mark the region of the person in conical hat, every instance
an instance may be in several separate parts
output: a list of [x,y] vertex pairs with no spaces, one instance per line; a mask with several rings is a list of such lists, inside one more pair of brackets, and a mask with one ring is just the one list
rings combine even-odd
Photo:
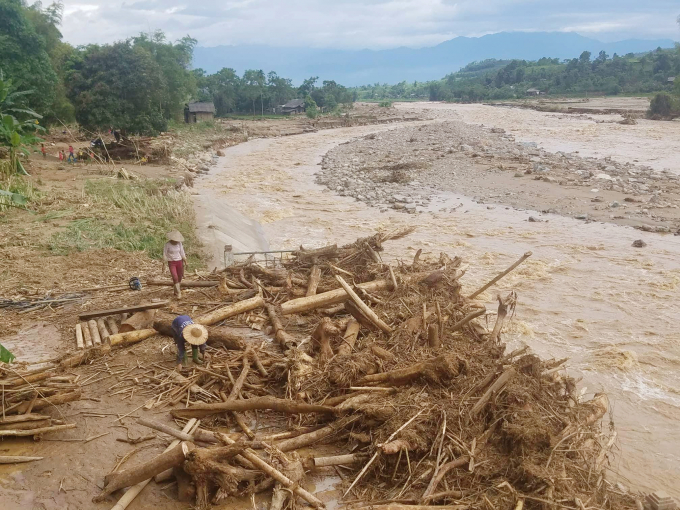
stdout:
[[206,343],[208,338],[208,332],[204,325],[195,324],[189,316],[185,315],[180,315],[174,319],[172,323],[173,337],[177,347],[177,370],[179,370],[188,363],[186,357],[185,342],[190,343],[192,350],[192,359],[195,364],[201,365],[205,356]]
[[167,234],[168,242],[164,245],[163,260],[163,273],[165,270],[165,264],[167,263],[173,282],[175,296],[181,300],[181,286],[180,286],[187,263],[185,252],[182,243],[184,239],[181,233],[175,230]]

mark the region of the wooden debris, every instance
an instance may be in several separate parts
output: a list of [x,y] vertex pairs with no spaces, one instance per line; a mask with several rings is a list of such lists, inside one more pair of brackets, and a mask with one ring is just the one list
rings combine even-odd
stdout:
[[146,303],[138,305],[114,309],[102,310],[97,310],[83,313],[79,315],[79,320],[84,321],[123,313],[132,313],[152,309],[158,309],[166,306],[171,302],[167,301],[158,301],[160,302]]

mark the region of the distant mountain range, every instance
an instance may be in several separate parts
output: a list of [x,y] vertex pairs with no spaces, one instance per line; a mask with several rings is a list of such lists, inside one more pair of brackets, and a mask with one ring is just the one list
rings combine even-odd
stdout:
[[542,57],[561,58],[573,58],[588,50],[595,56],[603,49],[608,55],[646,52],[660,47],[667,48],[673,47],[674,42],[668,39],[654,40],[631,39],[610,43],[605,43],[573,33],[553,32],[502,32],[477,38],[458,37],[435,46],[417,49],[403,47],[386,50],[344,50],[259,46],[255,45],[202,47],[195,48],[193,66],[213,73],[225,67],[233,68],[241,75],[245,69],[261,69],[266,72],[275,71],[281,76],[292,79],[297,86],[309,76],[319,76],[320,80],[333,80],[347,86],[354,86],[378,82],[394,84],[403,81],[425,81],[439,79],[471,62],[491,58],[536,60]]

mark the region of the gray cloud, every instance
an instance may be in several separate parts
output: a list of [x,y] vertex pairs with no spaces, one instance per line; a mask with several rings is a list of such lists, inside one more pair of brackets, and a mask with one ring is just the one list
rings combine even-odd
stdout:
[[430,46],[457,36],[476,36],[503,31],[573,31],[606,41],[630,38],[665,38],[680,39],[680,31],[675,21],[680,11],[677,0],[654,0],[643,2],[636,0],[497,0],[241,0],[129,0],[125,1],[97,0],[65,0],[65,15],[62,30],[66,40],[73,44],[102,43],[123,39],[143,31],[163,30],[171,41],[190,34],[204,46],[227,44],[259,44],[279,46],[341,48],[346,49]]

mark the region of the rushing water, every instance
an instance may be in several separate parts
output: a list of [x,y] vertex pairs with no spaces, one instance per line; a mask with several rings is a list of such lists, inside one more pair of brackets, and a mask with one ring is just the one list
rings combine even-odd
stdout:
[[[462,283],[469,291],[484,282],[529,250],[534,256],[482,296],[493,311],[495,293],[514,289],[520,294],[517,312],[503,338],[514,346],[526,344],[543,357],[571,357],[569,374],[583,378],[587,396],[603,390],[609,394],[613,419],[619,434],[617,457],[611,478],[642,490],[661,489],[680,498],[680,427],[680,338],[675,321],[679,308],[676,300],[680,274],[680,238],[640,232],[629,228],[597,223],[588,224],[568,218],[514,210],[501,205],[491,208],[455,194],[437,194],[428,211],[413,215],[392,211],[382,213],[350,198],[340,197],[313,183],[322,155],[337,145],[367,133],[399,128],[393,125],[340,129],[277,139],[255,140],[226,150],[218,169],[198,183],[198,188],[260,223],[272,249],[320,246],[329,242],[346,243],[379,230],[416,225],[418,230],[409,237],[386,245],[386,256],[412,257],[417,249],[437,258],[440,251],[462,256],[471,266]],[[649,245],[643,249],[631,248],[633,240],[643,238]],[[529,215],[542,217],[549,222],[526,222]]]

